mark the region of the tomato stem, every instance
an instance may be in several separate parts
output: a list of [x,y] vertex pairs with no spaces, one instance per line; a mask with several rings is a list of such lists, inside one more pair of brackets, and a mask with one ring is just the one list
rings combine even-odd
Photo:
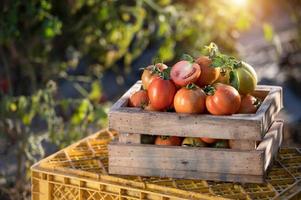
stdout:
[[207,96],[211,96],[214,95],[214,94],[216,90],[213,86],[209,85],[207,86],[205,86],[204,90],[203,90]]
[[190,90],[194,90],[200,87],[198,87],[198,86],[193,83],[188,83],[190,84],[186,85],[185,89],[186,88]]

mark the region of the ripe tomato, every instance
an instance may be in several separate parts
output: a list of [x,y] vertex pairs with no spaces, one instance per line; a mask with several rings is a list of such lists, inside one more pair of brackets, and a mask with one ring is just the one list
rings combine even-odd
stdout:
[[255,97],[248,94],[249,95],[242,96],[241,99],[241,103],[240,107],[238,111],[238,113],[256,113],[257,110],[260,105],[260,101],[256,98]]
[[149,101],[149,99],[146,91],[145,90],[141,90],[136,92],[130,97],[128,104],[131,107],[144,107],[148,105]]
[[171,80],[165,80],[161,78],[156,78],[156,79],[152,81],[148,88],[148,94],[152,107],[156,110],[160,110],[168,108],[173,103],[173,99],[176,92],[176,88],[174,84]]
[[208,144],[211,144],[217,142],[217,139],[210,138],[204,137],[203,137],[199,139],[203,140],[202,141]]
[[155,139],[155,144],[157,145],[161,145],[176,146],[180,146],[181,144],[181,139],[179,137],[173,136],[157,136],[156,141]]
[[208,145],[199,138],[189,137],[187,137],[183,140],[182,145],[182,146],[197,147],[204,147]]
[[227,85],[219,83],[218,83],[214,85],[213,94],[209,94],[206,98],[206,105],[207,109],[211,114],[216,115],[229,115],[233,114],[237,112],[240,106],[241,102],[241,98],[238,92],[234,87]]
[[156,71],[161,71],[161,72],[168,68],[168,66],[162,63],[158,63],[155,65],[151,65],[147,67],[144,69],[141,77],[142,83],[144,89],[147,90],[149,85],[154,79],[155,78],[160,76],[157,73],[156,75]]
[[213,83],[217,80],[220,74],[220,69],[218,68],[211,67],[211,64],[212,62],[210,58],[206,56],[200,56],[196,61],[197,64],[199,64],[201,71],[201,73],[199,77],[196,82],[197,85],[201,87],[212,84]]
[[203,90],[195,86],[195,88],[190,89],[186,87],[179,90],[177,92],[174,98],[174,107],[176,112],[179,113],[186,113],[193,114],[202,113],[205,111],[205,107],[206,95],[203,91]]
[[201,73],[201,71],[200,67],[197,63],[193,63],[185,60],[184,60],[177,62],[172,68],[170,74],[171,78],[177,86],[185,86],[189,84],[189,83],[193,83],[197,80]]

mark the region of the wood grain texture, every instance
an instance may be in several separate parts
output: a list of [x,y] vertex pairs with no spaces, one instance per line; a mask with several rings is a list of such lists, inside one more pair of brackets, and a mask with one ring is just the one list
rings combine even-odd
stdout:
[[265,136],[263,141],[258,145],[257,150],[261,150],[264,151],[264,171],[266,171],[271,163],[273,159],[277,154],[277,153],[281,146],[283,139],[283,122],[278,120],[274,122],[269,130]]
[[119,133],[119,141],[120,143],[131,144],[140,144],[141,142],[141,136],[140,134],[128,133]]
[[159,135],[171,135],[183,137],[206,137],[222,139],[255,140],[261,140],[270,126],[273,120],[282,107],[282,92],[281,87],[271,86],[258,86],[254,94],[263,99],[263,103],[255,114],[236,114],[229,116],[217,116],[205,114],[194,115],[188,114],[182,114],[171,112],[163,112],[147,111],[137,108],[124,107],[127,105],[127,98],[134,92],[140,88],[141,82],[139,81],[119,100],[115,103],[109,113],[109,128],[120,132],[144,134]]
[[136,176],[147,176],[166,177],[170,177],[182,179],[193,179],[204,180],[221,181],[230,182],[251,183],[264,183],[264,176],[262,175],[257,175],[235,174],[230,174],[216,173],[204,172],[185,170],[155,170],[148,168],[140,168],[126,167],[110,166],[109,171],[110,174],[126,175],[130,174]]
[[231,149],[244,150],[254,150],[256,147],[256,141],[246,140],[229,140],[229,147],[230,145]]
[[[143,145],[135,144],[116,144],[113,143],[109,145],[109,168],[112,166],[126,167],[141,168],[149,168],[155,170],[183,170],[205,172],[221,173],[240,174],[263,175],[263,151],[244,151],[227,149],[207,148],[178,147],[172,146]],[[245,163],[252,163],[252,165],[248,165]]]
[[273,159],[276,155],[281,145],[283,132],[283,121],[275,121],[261,142],[255,150],[243,150],[196,147],[165,146],[138,144],[123,144],[116,142],[110,143],[108,147],[109,153],[109,173],[114,174],[127,175],[154,176],[178,178],[215,180],[226,181],[249,182],[254,182],[258,183],[263,182],[266,172]]

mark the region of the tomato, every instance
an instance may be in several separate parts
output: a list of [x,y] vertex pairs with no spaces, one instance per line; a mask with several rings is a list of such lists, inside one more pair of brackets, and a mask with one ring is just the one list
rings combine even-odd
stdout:
[[152,81],[148,88],[148,94],[152,107],[156,110],[161,110],[170,107],[173,102],[173,99],[176,92],[176,88],[174,84],[171,80],[165,80],[161,78],[156,78],[156,79]]
[[146,91],[145,90],[141,90],[136,92],[130,97],[128,104],[131,107],[144,107],[148,105],[149,101],[149,99]]
[[154,144],[155,140],[156,140],[156,136],[152,135],[141,135],[141,144]]
[[228,140],[219,140],[215,143],[214,144],[212,147],[215,148],[229,148],[229,144]]
[[256,98],[255,97],[248,94],[249,95],[242,96],[241,100],[241,104],[239,109],[238,112],[239,113],[256,113],[257,110],[260,105],[260,101]]
[[202,141],[208,144],[211,144],[216,142],[218,140],[216,139],[211,138],[203,137],[199,139],[203,140]]
[[220,71],[219,76],[215,82],[216,83],[221,83],[225,84],[230,85],[230,80],[229,82],[230,78],[230,71],[232,70],[228,69],[227,69],[223,68],[225,69],[220,69]]
[[199,138],[187,137],[183,140],[182,145],[182,146],[197,147],[204,147],[208,145]]
[[201,71],[200,67],[197,63],[193,63],[185,60],[184,60],[177,62],[172,68],[170,74],[171,78],[177,86],[185,86],[189,84],[189,83],[193,83],[197,80],[201,73]]
[[201,71],[201,73],[199,77],[196,82],[197,85],[201,87],[212,84],[213,83],[217,80],[220,74],[220,69],[218,68],[211,67],[211,64],[212,62],[210,58],[206,56],[200,56],[196,61],[197,64],[199,64]]
[[144,107],[144,110],[151,111],[156,111],[156,109],[149,103],[148,105]]
[[236,113],[239,109],[241,102],[241,98],[238,92],[234,87],[227,85],[219,83],[218,83],[214,85],[214,88],[212,92],[214,94],[209,94],[206,98],[206,105],[207,109],[211,114],[216,115],[230,115]]
[[242,62],[242,66],[235,69],[236,72],[238,77],[239,85],[238,90],[240,94],[247,94],[252,92],[255,90],[257,83],[257,75],[253,67],[250,65],[244,62]]
[[205,104],[206,99],[206,95],[203,91],[203,90],[197,87],[190,89],[186,87],[179,90],[178,90],[174,98],[174,107],[176,112],[179,113],[184,113],[195,114],[202,113],[204,112],[206,107]]
[[[240,94],[247,94],[252,92],[255,90],[257,83],[257,75],[253,67],[250,65],[244,62],[242,62],[242,65],[234,69],[233,70],[234,74],[236,74],[238,81],[238,88],[237,88]],[[218,83],[222,83],[230,85],[230,71],[232,70],[227,68],[225,69],[226,68],[222,69],[218,78],[215,82]]]
[[181,144],[181,139],[179,137],[173,136],[157,136],[156,141],[155,139],[155,144],[157,145],[161,145],[176,146],[180,146]]
[[149,85],[154,79],[155,78],[160,77],[158,76],[160,75],[156,74],[156,70],[161,72],[168,68],[168,66],[162,63],[158,63],[155,65],[151,65],[147,67],[144,69],[141,77],[142,83],[144,89],[147,90]]

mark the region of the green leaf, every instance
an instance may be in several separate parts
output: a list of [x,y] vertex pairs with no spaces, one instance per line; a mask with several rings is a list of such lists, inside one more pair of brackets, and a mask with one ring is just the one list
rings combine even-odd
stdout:
[[231,85],[232,86],[238,90],[239,88],[239,81],[238,76],[236,71],[230,71],[229,76],[230,74],[230,80],[229,81]]
[[266,41],[271,42],[273,38],[274,34],[273,28],[270,24],[266,23],[263,24],[263,29],[264,37]]
[[225,60],[221,57],[214,57],[213,59],[212,57],[212,62],[211,66],[215,68],[220,67],[221,67],[225,64]]
[[185,60],[192,63],[194,61],[193,57],[188,54],[183,54],[181,58],[183,60]]

